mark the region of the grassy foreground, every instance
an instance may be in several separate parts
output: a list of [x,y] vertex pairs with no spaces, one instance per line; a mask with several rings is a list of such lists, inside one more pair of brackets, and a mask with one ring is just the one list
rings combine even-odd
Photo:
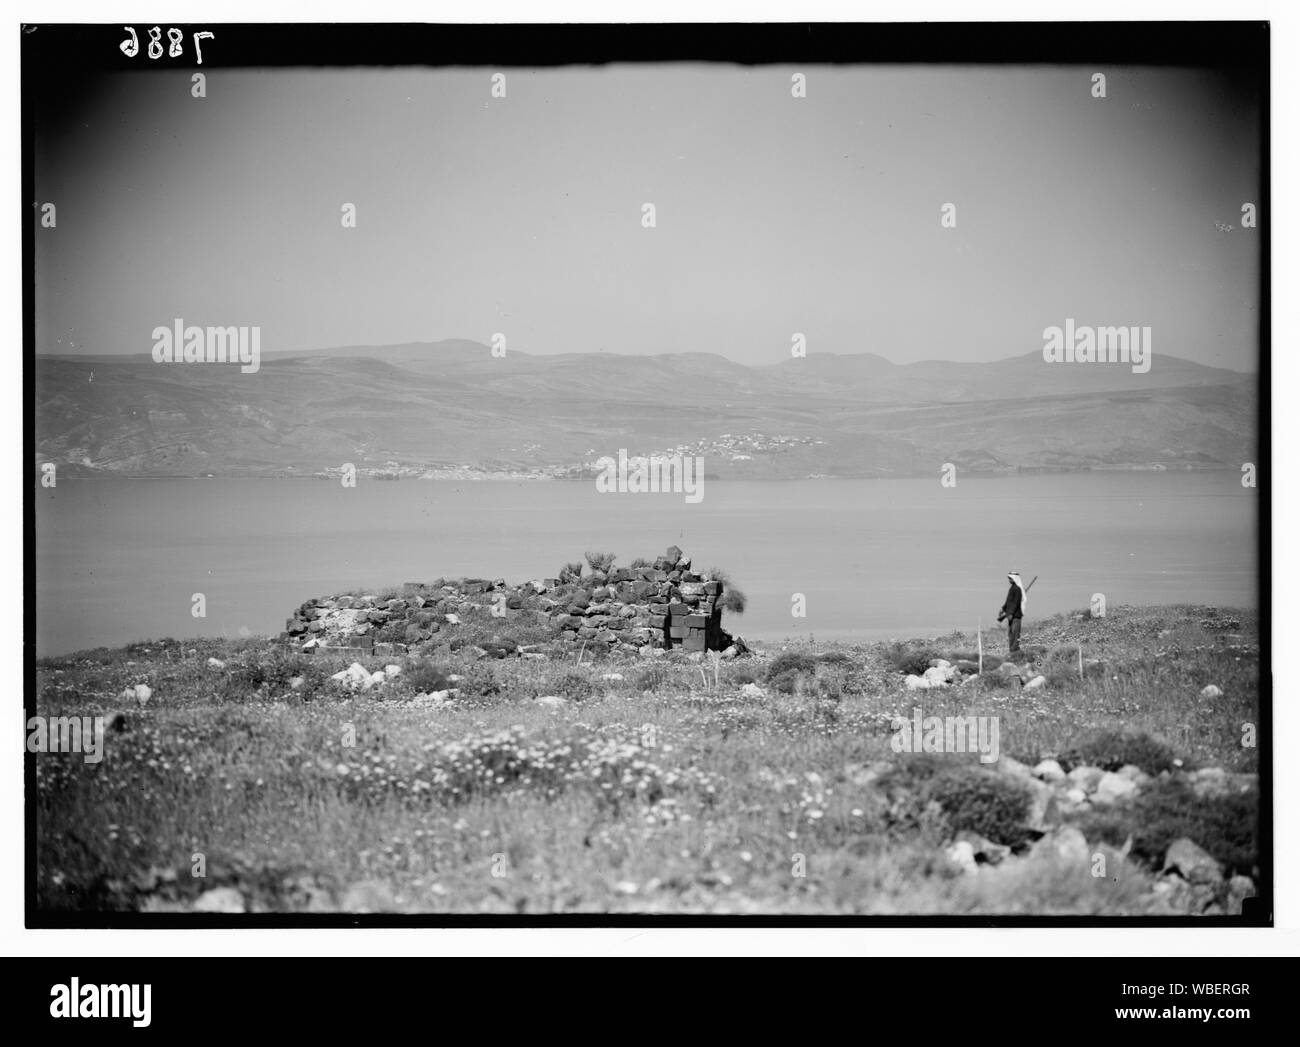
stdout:
[[[910,643],[773,645],[732,661],[673,655],[577,662],[573,645],[539,643],[504,658],[479,657],[469,645],[436,659],[368,659],[370,673],[398,664],[387,682],[353,691],[329,678],[354,658],[300,654],[266,641],[158,641],[40,661],[36,712],[45,717],[102,715],[108,720],[100,763],[66,751],[36,753],[37,901],[42,910],[469,913],[1002,914],[1214,914],[1237,911],[1258,866],[1255,724],[1260,667],[1255,613],[1188,607],[1113,608],[1104,620],[1069,615],[1025,625],[1032,665],[1017,678],[988,659],[984,673],[928,690],[908,690],[904,679],[940,656],[959,664],[976,646],[972,633]],[[895,717],[997,716],[1001,760],[983,764],[976,753],[895,753]],[[1218,864],[1213,876],[1161,874],[1170,844],[1188,838]],[[1125,774],[1142,788],[1104,804],[1091,769]],[[1051,767],[1028,771],[1047,757],[1084,787],[1068,795]],[[1005,634],[988,631],[984,651],[1005,652]],[[1022,690],[1022,680],[1041,673],[1044,684]]]

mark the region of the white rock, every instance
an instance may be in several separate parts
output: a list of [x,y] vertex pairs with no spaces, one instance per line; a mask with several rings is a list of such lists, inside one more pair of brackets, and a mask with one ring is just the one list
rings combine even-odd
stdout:
[[131,694],[141,707],[146,706],[152,695],[151,688],[145,684],[136,684],[131,690]]
[[969,841],[961,840],[948,847],[945,852],[947,857],[966,874],[975,874],[978,870],[974,849]]
[[1207,699],[1213,699],[1221,697],[1223,692],[1218,686],[1211,684],[1204,687],[1200,693],[1202,698]]
[[1044,688],[1046,684],[1046,678],[1042,675],[1036,675],[1023,685],[1023,690],[1038,690]]
[[378,686],[384,684],[388,678],[386,674],[382,671],[377,671],[369,675],[369,686]]
[[1167,850],[1162,873],[1172,869],[1180,873],[1189,883],[1218,885],[1223,879],[1222,867],[1219,862],[1193,841],[1184,837],[1173,841]]
[[301,689],[305,683],[305,677],[301,676],[295,676],[290,679],[289,683],[290,689],[296,691]]
[[226,666],[225,662],[214,657],[210,657],[207,661],[206,664],[208,668],[216,670],[223,670]]
[[1065,795],[1068,800],[1075,804],[1081,804],[1087,800],[1087,793],[1082,789],[1076,786],[1071,788],[1066,791]]
[[1027,779],[1032,777],[1032,771],[1028,766],[1006,755],[1001,755],[996,766],[1000,773],[1013,776],[1018,778]]
[[621,673],[613,672],[615,673],[607,673],[602,675],[601,679],[605,681],[622,681],[624,678]]
[[244,899],[241,893],[233,887],[219,887],[204,892],[197,898],[194,904],[194,911],[214,913],[242,913],[246,912]]
[[386,677],[391,678],[398,676],[402,673],[402,666],[395,664],[389,664],[384,667],[384,673]]
[[1045,781],[1054,782],[1065,780],[1066,776],[1059,763],[1053,759],[1045,759],[1033,768],[1033,775]]
[[563,697],[555,695],[548,695],[544,696],[539,696],[536,700],[537,704],[549,708],[560,708],[566,705],[567,701]]
[[460,624],[460,619],[458,615],[454,613],[447,613],[445,617],[446,622],[453,625]]
[[1098,782],[1091,801],[1097,806],[1109,806],[1122,799],[1130,797],[1137,789],[1136,783],[1114,772],[1104,772]]
[[946,669],[939,667],[930,667],[925,670],[923,678],[927,680],[930,687],[935,687],[946,686],[953,675],[953,671],[950,667]]
[[750,682],[743,684],[740,690],[742,695],[746,697],[765,697],[766,693],[762,687],[755,683]]
[[372,675],[359,663],[355,662],[346,669],[332,675],[330,679],[338,683],[349,690],[366,690],[372,685]]
[[1096,788],[1097,784],[1105,773],[1099,768],[1087,765],[1080,765],[1072,769],[1067,776],[1069,780],[1073,782],[1079,787],[1089,792]]
[[1072,826],[1064,825],[1055,829],[1036,842],[1031,849],[1030,858],[1057,857],[1063,860],[1081,863],[1089,861],[1090,853],[1086,839],[1080,830]]
[[905,685],[909,690],[928,689],[932,686],[929,680],[914,674],[909,674],[905,680]]

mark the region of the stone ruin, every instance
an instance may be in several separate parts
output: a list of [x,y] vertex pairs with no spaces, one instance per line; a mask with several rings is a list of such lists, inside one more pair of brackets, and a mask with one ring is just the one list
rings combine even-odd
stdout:
[[[622,653],[675,649],[698,653],[710,650],[738,653],[744,649],[722,627],[723,580],[693,570],[691,561],[674,545],[649,566],[589,570],[585,575],[566,568],[558,578],[539,579],[519,584],[468,578],[404,584],[401,596],[346,595],[305,602],[287,622],[282,639],[305,651],[343,649],[392,656],[465,645],[456,628],[472,620],[500,622],[502,634],[508,634],[511,619],[551,625],[556,638],[575,644],[600,645]],[[500,658],[520,650],[513,640],[499,638],[474,645]]]

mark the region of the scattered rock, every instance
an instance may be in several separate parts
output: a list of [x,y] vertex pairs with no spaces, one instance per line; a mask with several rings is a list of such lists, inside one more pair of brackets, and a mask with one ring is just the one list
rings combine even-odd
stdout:
[[1030,858],[1040,858],[1049,856],[1072,862],[1084,863],[1090,860],[1090,852],[1087,841],[1082,832],[1074,826],[1062,825],[1040,838],[1032,847],[1030,853]]
[[135,700],[142,708],[148,703],[152,695],[152,690],[147,684],[136,684],[125,689],[122,693],[122,698],[126,700]]
[[1245,899],[1256,896],[1257,890],[1253,880],[1249,876],[1235,875],[1228,881],[1227,892],[1227,911],[1229,915],[1240,915],[1242,910],[1242,904]]
[[766,697],[766,692],[761,686],[753,682],[749,682],[742,685],[740,692],[742,696],[759,698]]
[[1000,773],[1019,778],[1028,779],[1032,777],[1032,771],[1028,766],[1006,755],[1001,755],[997,763],[997,769]]
[[1128,799],[1137,789],[1137,783],[1114,772],[1104,772],[1098,782],[1091,798],[1092,804],[1100,806],[1110,806],[1122,800]]
[[978,866],[975,856],[975,852],[971,842],[964,840],[959,840],[948,847],[945,851],[947,858],[967,874],[974,874],[978,872]]
[[944,667],[934,666],[926,669],[923,675],[928,687],[939,687],[946,686],[951,680],[955,671],[946,663]]
[[1035,766],[1032,772],[1034,776],[1048,782],[1058,782],[1066,779],[1065,773],[1058,762],[1053,759],[1045,759]]
[[996,865],[1011,855],[1011,847],[995,843],[974,832],[963,830],[956,837],[956,843],[966,842],[971,848],[977,863]]
[[1087,765],[1075,766],[1066,777],[1077,786],[1087,792],[1092,792],[1106,772],[1099,768]]
[[396,905],[391,890],[382,882],[375,880],[365,880],[352,885],[346,891],[340,904],[341,911],[356,913],[379,913],[395,911]]
[[1207,699],[1215,699],[1223,696],[1223,691],[1216,685],[1211,684],[1204,687],[1200,693],[1202,698]]
[[1176,840],[1170,845],[1166,853],[1162,872],[1175,871],[1191,884],[1215,886],[1223,882],[1223,875],[1220,863],[1192,840],[1184,837]]
[[214,888],[203,892],[196,900],[193,907],[195,912],[219,913],[230,914],[246,912],[245,901],[242,894],[235,888],[226,886]]
[[208,657],[206,664],[209,669],[222,670],[226,668],[226,662],[214,657]]
[[1055,827],[1060,821],[1060,812],[1055,790],[1049,785],[1031,776],[1024,779],[1030,790],[1031,800],[1025,824],[1032,831],[1045,832]]
[[[354,662],[346,669],[332,675],[329,679],[352,691],[361,691],[368,690],[373,684],[373,679],[371,675],[360,663]],[[382,678],[383,674],[377,674]]]

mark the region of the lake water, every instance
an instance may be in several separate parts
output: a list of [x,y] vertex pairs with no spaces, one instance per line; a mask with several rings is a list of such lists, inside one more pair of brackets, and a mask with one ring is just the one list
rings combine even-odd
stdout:
[[[1238,472],[1090,473],[971,479],[944,489],[936,479],[706,483],[704,500],[688,505],[681,494],[599,494],[589,482],[360,481],[356,488],[309,480],[66,480],[37,494],[37,651],[41,656],[162,636],[269,634],[280,631],[289,612],[307,598],[350,589],[465,575],[516,580],[550,576],[588,550],[613,551],[623,565],[677,543],[700,567],[724,567],[749,597],[748,611],[724,618],[729,630],[754,638],[922,636],[992,624],[1005,593],[1008,569],[1039,579],[1029,596],[1028,636],[1035,617],[1084,608],[1094,592],[1105,593],[1108,603],[1257,605],[1256,491],[1242,488]],[[193,593],[206,597],[206,618],[191,616]],[[807,617],[790,615],[795,592],[806,597]]]

